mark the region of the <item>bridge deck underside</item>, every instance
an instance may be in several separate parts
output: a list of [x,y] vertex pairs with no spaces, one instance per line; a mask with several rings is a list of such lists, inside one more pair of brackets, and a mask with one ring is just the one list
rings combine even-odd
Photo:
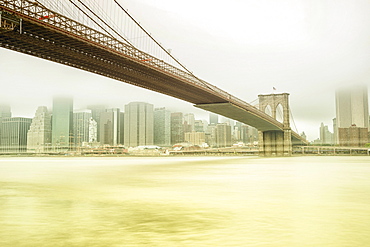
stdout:
[[[181,78],[152,67],[148,66],[143,62],[124,55],[117,52],[83,40],[56,29],[42,26],[36,21],[23,19],[22,32],[20,34],[17,27],[14,31],[0,32],[0,47],[6,48],[52,61],[81,69],[147,89],[181,99],[194,104],[220,102],[226,102],[224,99],[214,94],[211,90],[207,91],[203,88],[185,81]],[[40,70],[41,75],[43,70]]]
[[[231,103],[217,103],[215,104],[199,104],[195,105],[196,107],[227,117],[256,128],[260,131],[283,131],[283,123],[279,127],[274,123],[270,123],[262,119],[258,116],[252,112],[246,110]],[[300,145],[304,143],[301,137],[296,133],[292,131],[292,143],[295,145]]]
[[283,126],[281,123],[281,128],[279,128],[274,124],[267,122],[251,112],[249,112],[233,104],[229,103],[220,103],[216,104],[199,104],[195,105],[196,107],[215,113],[238,121],[257,128],[261,131],[274,130],[282,130]]

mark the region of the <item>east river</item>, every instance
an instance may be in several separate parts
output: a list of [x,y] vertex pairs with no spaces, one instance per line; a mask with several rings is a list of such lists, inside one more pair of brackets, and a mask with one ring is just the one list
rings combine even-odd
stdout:
[[335,247],[370,247],[370,156],[352,157],[325,157],[311,156],[284,158],[235,157],[166,157],[144,158],[127,157],[105,158],[100,157],[82,158],[5,158],[0,158],[0,247],[53,246],[82,247],[107,246],[167,246],[172,247],[201,246],[259,246],[288,247],[292,246]]

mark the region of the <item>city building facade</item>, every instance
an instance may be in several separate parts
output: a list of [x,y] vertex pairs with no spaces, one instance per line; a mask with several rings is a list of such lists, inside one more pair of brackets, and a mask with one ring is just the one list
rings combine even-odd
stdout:
[[52,122],[52,148],[58,151],[65,151],[70,149],[74,142],[73,141],[73,99],[65,97],[56,97],[53,99]]
[[100,139],[100,114],[104,112],[106,112],[106,107],[103,105],[91,105],[87,107],[90,111],[91,109],[92,118],[96,121],[97,125],[97,140],[99,143]]
[[194,144],[192,145],[196,145],[200,146],[204,144],[206,142],[205,137],[205,133],[203,132],[198,132],[192,131],[194,132],[188,132],[184,133],[184,138],[186,143],[187,142]]
[[89,142],[89,128],[90,120],[92,116],[91,112],[74,112],[73,115],[73,123],[74,143],[75,147],[81,147],[83,142]]
[[340,146],[355,145],[355,146],[362,145],[362,143],[369,143],[368,135],[362,134],[369,131],[369,120],[368,97],[368,92],[366,86],[353,86],[349,88],[343,88],[336,91],[336,137],[337,142]]
[[218,120],[218,115],[213,113],[210,113],[209,116],[209,124],[212,124],[217,125],[219,123]]
[[51,145],[51,135],[52,131],[51,120],[51,114],[48,110],[46,106],[40,106],[36,111],[35,115],[33,119],[27,134],[27,152],[31,152],[40,153],[50,151]]
[[154,111],[154,144],[160,146],[170,146],[171,144],[171,115],[170,111],[165,109],[166,108],[156,108]]
[[97,143],[98,141],[97,142],[98,138],[97,140],[98,132],[98,127],[97,127],[98,125],[96,121],[91,117],[89,120],[89,137],[88,142],[91,143]]
[[197,132],[205,132],[206,128],[206,126],[207,124],[203,122],[205,121],[199,120],[195,120],[194,125],[194,130]]
[[2,119],[9,118],[11,117],[11,109],[9,105],[0,105],[0,147],[1,145],[1,139],[2,131],[1,129]]
[[124,128],[124,145],[127,147],[133,147],[142,146],[153,145],[154,139],[154,109],[153,105],[148,103],[142,102],[132,102],[126,105],[125,105]]
[[184,128],[185,128],[184,131],[187,132],[191,132],[195,131],[195,117],[193,113],[188,113],[184,114],[184,120],[183,118]]
[[356,126],[352,126],[348,128],[338,128],[339,140],[339,142],[341,146],[354,147],[364,147],[368,142],[369,133],[367,128],[361,128]]
[[216,143],[217,147],[230,147],[232,144],[231,130],[231,126],[226,123],[216,124]]
[[106,145],[113,146],[118,144],[116,143],[114,143],[114,132],[118,130],[115,130],[114,127],[114,113],[112,112],[106,112],[108,111],[100,113],[100,125],[99,123],[100,129],[100,141],[101,145]]
[[320,143],[323,145],[330,145],[334,144],[334,136],[332,132],[330,132],[327,125],[324,125],[324,123],[321,123],[320,130]]
[[175,113],[171,113],[171,144],[174,145],[174,144],[184,142],[184,132],[183,117],[183,113],[179,112],[173,112]]
[[17,117],[13,117],[9,118],[2,118],[1,131],[2,132],[1,139],[1,146],[0,151],[6,153],[18,153],[27,152],[27,134],[31,124],[32,120],[31,118]]

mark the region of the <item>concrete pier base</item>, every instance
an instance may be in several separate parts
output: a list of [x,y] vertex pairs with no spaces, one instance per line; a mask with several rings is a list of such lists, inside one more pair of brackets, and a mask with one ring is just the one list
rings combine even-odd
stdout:
[[292,130],[286,130],[282,131],[259,131],[259,155],[262,156],[291,156],[292,154],[291,131]]

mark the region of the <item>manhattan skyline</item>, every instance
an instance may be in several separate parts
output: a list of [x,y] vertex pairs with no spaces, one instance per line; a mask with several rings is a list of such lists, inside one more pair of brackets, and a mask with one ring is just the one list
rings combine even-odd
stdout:
[[[290,93],[290,103],[294,119],[299,133],[304,131],[310,140],[316,139],[319,134],[319,127],[322,121],[331,128],[332,120],[335,116],[335,90],[340,86],[362,84],[369,85],[370,77],[370,49],[368,45],[370,41],[370,18],[367,14],[370,8],[366,1],[287,1],[281,5],[265,0],[258,3],[231,1],[226,5],[216,2],[201,1],[203,2],[188,1],[186,5],[180,2],[139,0],[124,2],[125,6],[133,16],[191,70],[201,78],[248,102],[257,99],[258,95],[272,93],[275,86],[277,93],[284,92]],[[149,101],[157,107],[165,107],[172,111],[193,112],[198,119],[207,119],[208,113],[194,108],[191,104],[163,95],[138,88],[96,75],[14,52],[1,48],[0,70],[2,74],[1,84],[0,101],[12,105],[13,115],[31,117],[38,106],[43,105],[51,106],[52,97],[56,94],[74,94],[76,108],[82,108],[92,103],[105,104],[109,107],[121,107],[132,101]]]

